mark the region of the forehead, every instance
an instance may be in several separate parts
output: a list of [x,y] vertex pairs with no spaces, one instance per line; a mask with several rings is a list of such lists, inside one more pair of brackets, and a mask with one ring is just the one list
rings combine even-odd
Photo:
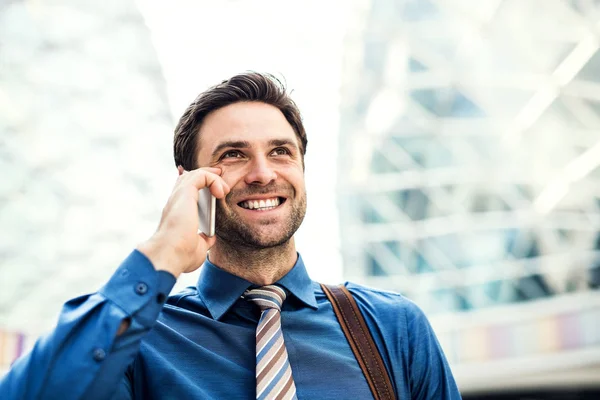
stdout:
[[200,155],[210,154],[214,148],[224,141],[240,140],[247,141],[252,144],[260,145],[274,139],[286,139],[295,141],[296,136],[293,129],[279,109],[273,106],[259,102],[238,102],[211,112],[204,120],[200,129],[199,144]]

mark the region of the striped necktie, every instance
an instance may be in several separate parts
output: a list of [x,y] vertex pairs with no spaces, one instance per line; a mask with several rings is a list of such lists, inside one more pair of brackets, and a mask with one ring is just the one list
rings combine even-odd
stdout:
[[281,287],[274,285],[270,285],[259,288],[248,290],[244,293],[244,297],[257,305],[261,310],[261,315],[256,332],[256,399],[263,400],[297,399],[295,386],[281,328],[281,306],[286,298],[286,293]]

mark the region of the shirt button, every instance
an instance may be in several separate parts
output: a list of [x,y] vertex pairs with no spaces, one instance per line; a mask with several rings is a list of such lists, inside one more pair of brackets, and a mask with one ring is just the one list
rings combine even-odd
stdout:
[[104,350],[100,348],[96,348],[93,352],[93,357],[95,361],[102,361],[105,359],[106,355],[105,351]]
[[148,290],[148,286],[144,283],[143,282],[139,282],[135,287],[135,291],[138,295],[142,295],[146,294]]

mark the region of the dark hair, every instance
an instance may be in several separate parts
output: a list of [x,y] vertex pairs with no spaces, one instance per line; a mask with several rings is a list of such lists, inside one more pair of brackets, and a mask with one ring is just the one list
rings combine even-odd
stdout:
[[185,170],[192,170],[197,168],[197,158],[200,128],[204,120],[209,113],[231,104],[239,102],[262,102],[278,108],[292,127],[299,141],[302,156],[306,153],[307,139],[299,109],[286,91],[285,85],[277,78],[271,74],[252,72],[247,72],[235,76],[212,87],[200,94],[187,108],[181,117],[174,131],[174,159],[177,166],[181,165]]

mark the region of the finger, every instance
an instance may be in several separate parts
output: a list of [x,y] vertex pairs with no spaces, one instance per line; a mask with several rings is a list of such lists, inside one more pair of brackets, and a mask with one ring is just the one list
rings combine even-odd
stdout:
[[209,191],[210,189],[212,195],[219,199],[223,198],[229,193],[230,189],[228,185],[222,178],[218,177],[215,181],[210,184],[209,185]]
[[222,178],[218,175],[207,171],[202,169],[192,171],[188,174],[188,178],[195,187],[199,190],[208,187],[213,195],[217,198],[223,198],[229,191],[229,187]]
[[206,243],[204,244],[199,243],[198,246],[198,251],[202,253],[205,257],[209,257],[208,256],[207,252],[213,247],[216,242],[216,236],[209,237],[205,234],[203,233],[199,233],[199,237],[200,235],[202,239],[200,242],[204,241]]
[[199,168],[201,169],[218,175],[222,175],[222,169],[217,167],[202,167],[204,168]]
[[212,195],[219,199],[223,198],[230,192],[230,188],[228,184],[222,179],[218,179],[209,186]]
[[222,173],[222,169],[218,167],[202,167],[195,169],[188,172],[202,171],[206,171],[219,175],[223,174]]

